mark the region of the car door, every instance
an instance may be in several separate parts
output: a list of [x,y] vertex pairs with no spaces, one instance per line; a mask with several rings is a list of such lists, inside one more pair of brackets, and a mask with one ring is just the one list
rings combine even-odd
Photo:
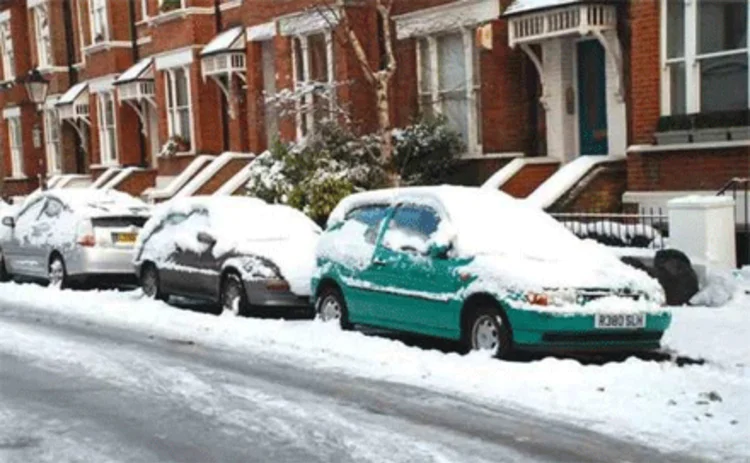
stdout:
[[[54,198],[48,198],[39,217],[33,226],[35,238],[39,241],[35,248],[35,252],[40,262],[38,267],[41,271],[40,276],[47,276],[48,272],[47,268],[51,252],[56,249],[61,252],[66,252],[72,245],[72,239],[71,230],[64,228],[70,228],[72,222],[61,226],[59,218],[65,209],[62,203],[58,200]],[[72,214],[68,209],[67,213]]]
[[188,215],[182,212],[172,212],[165,216],[159,224],[154,229],[149,236],[143,238],[143,246],[138,257],[139,261],[150,261],[155,264],[159,273],[161,289],[168,294],[176,294],[176,284],[179,279],[179,273],[174,264],[174,256],[177,252],[174,239],[177,227],[181,223],[187,219]]
[[37,199],[22,209],[15,220],[15,224],[11,232],[11,237],[8,241],[8,246],[4,252],[8,270],[13,274],[34,277],[46,276],[46,261],[42,266],[41,259],[41,253],[39,246],[41,238],[38,234],[40,229],[35,229],[35,225],[39,219],[47,199],[43,197]]
[[448,330],[455,329],[456,293],[460,287],[460,280],[454,271],[455,262],[446,256],[434,257],[429,255],[430,238],[438,229],[441,219],[439,214],[434,208],[416,204],[401,204],[395,210],[384,230],[373,257],[373,265],[367,270],[367,279],[384,294],[384,303],[381,309],[382,317],[391,328],[433,335],[445,335]]
[[208,298],[207,294],[201,288],[206,276],[201,264],[202,256],[208,251],[209,245],[198,238],[199,233],[204,232],[209,229],[209,221],[208,212],[204,209],[195,209],[176,227],[174,245],[176,250],[170,257],[170,263],[173,270],[172,279],[170,286],[174,288],[175,293],[191,297]]

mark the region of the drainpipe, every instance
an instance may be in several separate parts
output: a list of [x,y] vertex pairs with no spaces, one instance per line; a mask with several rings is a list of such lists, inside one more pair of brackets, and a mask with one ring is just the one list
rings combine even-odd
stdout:
[[[227,112],[228,102],[223,92],[220,92],[221,104],[221,119],[222,127],[223,151],[229,151],[229,124]],[[222,0],[214,0],[215,25],[217,36],[223,29],[223,23],[220,5]],[[228,83],[230,91],[232,86],[230,81]]]
[[[68,68],[69,85],[72,86],[78,82],[78,75],[74,66],[75,62],[75,45],[74,40],[72,10],[70,0],[64,0],[62,5],[63,9],[63,14],[66,45],[66,57]],[[75,172],[82,175],[85,171],[85,159],[82,146],[83,141],[78,133],[74,131],[75,143]]]
[[[139,60],[139,51],[137,42],[136,19],[135,0],[130,0],[128,5],[129,9],[129,14],[130,24],[129,24],[131,43],[131,48],[133,64],[136,64]],[[140,162],[139,166],[142,168],[147,168],[146,155],[145,138],[143,133],[144,127],[143,122],[139,116],[138,121],[138,126],[140,158]]]

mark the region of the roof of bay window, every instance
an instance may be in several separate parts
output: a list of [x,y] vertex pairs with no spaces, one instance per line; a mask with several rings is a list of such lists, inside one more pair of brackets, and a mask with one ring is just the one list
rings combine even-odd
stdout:
[[153,80],[153,75],[149,72],[154,59],[149,57],[141,60],[129,68],[115,79],[114,83],[115,85],[122,84],[138,80]]
[[531,13],[540,11],[582,3],[586,3],[585,0],[514,0],[514,2],[505,9],[502,16],[508,16],[527,13]]
[[59,99],[57,103],[58,106],[69,104],[72,104],[83,92],[87,90],[88,86],[88,82],[80,82],[69,88]]
[[396,27],[397,39],[424,36],[457,29],[464,27],[471,27],[497,19],[500,14],[499,0],[459,0],[457,1],[414,11],[393,17]]
[[245,27],[236,27],[225,31],[218,35],[206,45],[200,53],[201,57],[215,54],[234,51],[239,51],[243,50],[245,45],[244,38]]

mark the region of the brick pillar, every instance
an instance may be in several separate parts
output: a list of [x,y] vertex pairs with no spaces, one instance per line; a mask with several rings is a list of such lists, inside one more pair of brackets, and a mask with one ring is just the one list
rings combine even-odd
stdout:
[[[294,85],[294,72],[292,60],[292,39],[287,37],[279,36],[275,36],[276,68],[277,82],[276,80],[277,91],[284,89],[292,89]],[[296,137],[296,127],[293,115],[280,118],[279,125],[280,138],[283,140],[294,140]]]
[[249,144],[249,150],[256,154],[262,153],[267,148],[264,111],[265,110],[264,97],[262,47],[261,42],[249,42],[247,46],[247,55],[249,63],[257,63],[253,66],[249,66],[247,70],[247,88],[245,110],[245,126],[247,129],[247,140]]

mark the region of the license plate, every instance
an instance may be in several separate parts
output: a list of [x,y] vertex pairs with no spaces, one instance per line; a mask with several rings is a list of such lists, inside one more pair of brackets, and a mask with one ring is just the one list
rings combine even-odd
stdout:
[[646,315],[642,314],[597,314],[595,320],[595,327],[599,329],[631,329],[644,328],[646,325]]
[[124,244],[134,244],[138,235],[134,233],[113,233],[113,241],[117,243]]

